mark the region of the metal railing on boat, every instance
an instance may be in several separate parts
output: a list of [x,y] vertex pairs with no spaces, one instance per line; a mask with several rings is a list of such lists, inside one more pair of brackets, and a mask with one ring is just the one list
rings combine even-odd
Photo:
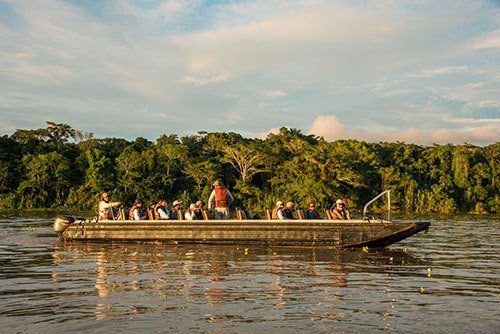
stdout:
[[388,221],[391,221],[391,215],[390,211],[391,209],[390,190],[385,190],[371,200],[364,206],[363,211],[363,217],[364,219],[367,217],[366,214],[367,209],[369,205],[370,205],[384,195],[387,194],[387,209]]

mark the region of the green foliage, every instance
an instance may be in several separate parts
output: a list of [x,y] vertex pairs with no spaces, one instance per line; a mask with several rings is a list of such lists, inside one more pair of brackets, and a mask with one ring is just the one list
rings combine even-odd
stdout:
[[369,143],[353,140],[326,141],[311,135],[303,135],[300,130],[281,128],[279,133],[269,135],[265,140],[244,138],[236,133],[207,133],[179,138],[175,134],[162,136],[152,143],[141,136],[132,142],[117,138],[94,139],[92,134],[85,134],[66,125],[47,122],[48,127],[36,130],[18,130],[11,136],[0,137],[0,208],[68,208],[94,210],[101,193],[105,191],[112,194],[113,199],[129,205],[138,197],[148,204],[164,199],[171,203],[174,199],[181,199],[186,206],[200,199],[207,202],[215,179],[223,180],[236,198],[235,205],[260,210],[273,207],[277,200],[294,201],[300,209],[313,201],[322,209],[328,209],[337,198],[348,197],[352,210],[360,212],[365,203],[383,190],[391,189],[393,208],[401,211],[425,213],[430,212],[450,213],[454,212],[499,213],[499,176],[500,142],[481,148],[470,144],[421,146],[401,143]]

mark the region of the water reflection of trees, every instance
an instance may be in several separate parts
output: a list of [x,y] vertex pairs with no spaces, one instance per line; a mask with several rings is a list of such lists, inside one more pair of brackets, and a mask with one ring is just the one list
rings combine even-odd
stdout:
[[[343,290],[349,286],[349,274],[362,270],[384,271],[382,264],[389,264],[389,259],[394,263],[404,261],[408,264],[418,262],[407,253],[387,250],[367,253],[357,250],[339,250],[279,248],[249,248],[229,246],[122,244],[62,243],[55,246],[53,254],[54,270],[52,276],[55,282],[82,276],[94,281],[88,288],[94,290],[94,313],[96,319],[148,312],[163,312],[166,308],[179,309],[190,303],[202,305],[208,322],[215,323],[228,320],[228,304],[248,305],[258,300],[278,309],[287,307],[287,303],[293,303],[309,290],[314,289],[322,294],[323,300],[327,300],[333,311],[344,296]],[[329,320],[338,320],[336,314],[331,314]]]

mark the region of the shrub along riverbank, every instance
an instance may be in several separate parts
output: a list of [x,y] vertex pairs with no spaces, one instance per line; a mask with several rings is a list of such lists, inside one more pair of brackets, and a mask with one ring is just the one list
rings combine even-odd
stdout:
[[500,157],[500,142],[481,147],[469,144],[425,146],[401,143],[369,143],[353,140],[340,140],[329,142],[311,135],[304,135],[299,130],[282,128],[278,134],[270,134],[265,140],[245,138],[235,133],[206,133],[178,138],[176,134],[160,136],[155,143],[140,137],[132,141],[116,138],[95,139],[92,135],[75,130],[68,125],[47,122],[49,127],[35,130],[19,130],[10,136],[0,136],[0,209],[60,208],[94,210],[100,195],[104,191],[110,192],[113,200],[123,201],[128,206],[137,197],[149,204],[163,197],[170,203],[177,198],[187,204],[200,199],[207,201],[214,180],[222,179],[235,196],[237,206],[261,210],[272,207],[277,200],[293,201],[303,208],[310,201],[316,202],[321,208],[329,208],[337,198],[348,198],[352,209],[360,209],[369,200],[385,189],[390,189],[393,210],[418,213],[433,212],[447,213],[460,212],[483,213],[498,213],[500,208],[498,173]]

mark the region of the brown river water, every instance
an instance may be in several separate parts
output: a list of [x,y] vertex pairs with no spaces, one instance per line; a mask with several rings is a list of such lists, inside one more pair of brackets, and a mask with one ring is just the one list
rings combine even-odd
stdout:
[[500,333],[500,220],[498,216],[431,217],[432,225],[429,230],[384,249],[325,250],[316,249],[238,246],[111,244],[97,243],[61,243],[52,231],[54,212],[29,212],[18,214],[0,212],[0,333],[173,333],[367,333],[382,332],[405,333]]

